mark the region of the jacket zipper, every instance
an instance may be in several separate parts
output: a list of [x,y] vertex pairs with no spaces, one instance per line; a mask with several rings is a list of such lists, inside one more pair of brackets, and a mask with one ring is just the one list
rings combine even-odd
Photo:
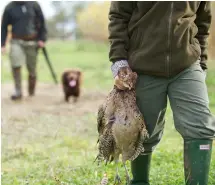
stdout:
[[171,49],[171,33],[172,23],[171,25],[172,21],[173,6],[173,2],[171,2],[170,13],[168,23],[169,21],[168,32],[168,46],[167,61],[167,74],[169,78],[170,75],[170,63]]

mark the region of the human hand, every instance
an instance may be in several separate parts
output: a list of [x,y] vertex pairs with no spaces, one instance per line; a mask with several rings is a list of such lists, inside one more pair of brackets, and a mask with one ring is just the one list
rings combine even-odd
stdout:
[[45,42],[40,40],[38,41],[38,45],[41,49],[42,48],[45,46]]
[[1,46],[1,51],[2,55],[6,54],[6,47],[4,45],[2,48]]

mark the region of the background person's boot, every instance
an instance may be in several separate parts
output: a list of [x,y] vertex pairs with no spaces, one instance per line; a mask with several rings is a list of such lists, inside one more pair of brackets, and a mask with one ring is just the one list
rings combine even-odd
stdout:
[[28,90],[29,96],[34,96],[35,94],[36,79],[36,76],[33,76],[29,75],[28,80]]
[[212,148],[212,140],[206,140],[208,139],[203,140],[197,139],[199,140],[185,140],[184,143],[184,165],[185,179],[186,185],[208,185],[208,177],[210,165]]
[[15,67],[17,68],[12,68],[12,72],[14,81],[15,89],[15,93],[11,95],[11,100],[18,100],[22,99],[22,92],[21,77],[21,67]]
[[152,154],[151,153],[147,155],[142,155],[138,156],[135,160],[131,162],[131,170],[133,177],[132,182],[131,180],[131,185],[149,185],[149,175],[151,159]]

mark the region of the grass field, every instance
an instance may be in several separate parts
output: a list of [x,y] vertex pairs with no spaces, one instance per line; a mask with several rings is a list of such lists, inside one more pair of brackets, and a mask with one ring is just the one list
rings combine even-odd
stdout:
[[[104,44],[99,44],[88,42],[71,42],[50,41],[47,45],[51,60],[58,75],[59,81],[61,72],[66,68],[77,67],[83,70],[84,74],[83,93],[79,101],[75,106],[72,102],[68,104],[64,103],[61,85],[55,85],[52,80],[50,73],[41,52],[39,56],[38,70],[39,80],[37,91],[37,96],[33,98],[26,97],[22,102],[14,103],[10,101],[9,96],[13,89],[11,77],[9,61],[7,56],[2,57],[2,166],[2,171],[1,176],[3,185],[88,185],[98,185],[105,172],[107,173],[109,180],[109,185],[113,184],[113,180],[115,172],[115,165],[111,164],[105,167],[92,164],[97,153],[96,142],[97,137],[96,122],[96,115],[98,106],[104,99],[113,84],[110,68],[110,62],[108,62],[108,46]],[[150,179],[152,185],[184,185],[183,172],[182,140],[174,128],[171,111],[168,106],[166,117],[166,125],[164,135],[153,156]],[[211,113],[215,114],[215,61],[210,61],[207,77],[208,91],[210,98]],[[215,150],[213,151],[209,181],[209,185],[215,185]],[[119,168],[122,179],[125,174],[123,168]],[[26,69],[23,69],[23,78],[26,79]],[[26,82],[24,86],[26,91]]]

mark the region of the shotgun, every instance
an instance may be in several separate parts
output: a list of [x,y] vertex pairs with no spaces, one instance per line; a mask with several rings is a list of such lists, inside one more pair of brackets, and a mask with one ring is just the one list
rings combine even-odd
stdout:
[[50,61],[48,55],[47,51],[45,47],[43,47],[42,50],[47,63],[51,72],[53,78],[56,84],[58,84],[57,77],[56,78],[56,73],[54,71]]

